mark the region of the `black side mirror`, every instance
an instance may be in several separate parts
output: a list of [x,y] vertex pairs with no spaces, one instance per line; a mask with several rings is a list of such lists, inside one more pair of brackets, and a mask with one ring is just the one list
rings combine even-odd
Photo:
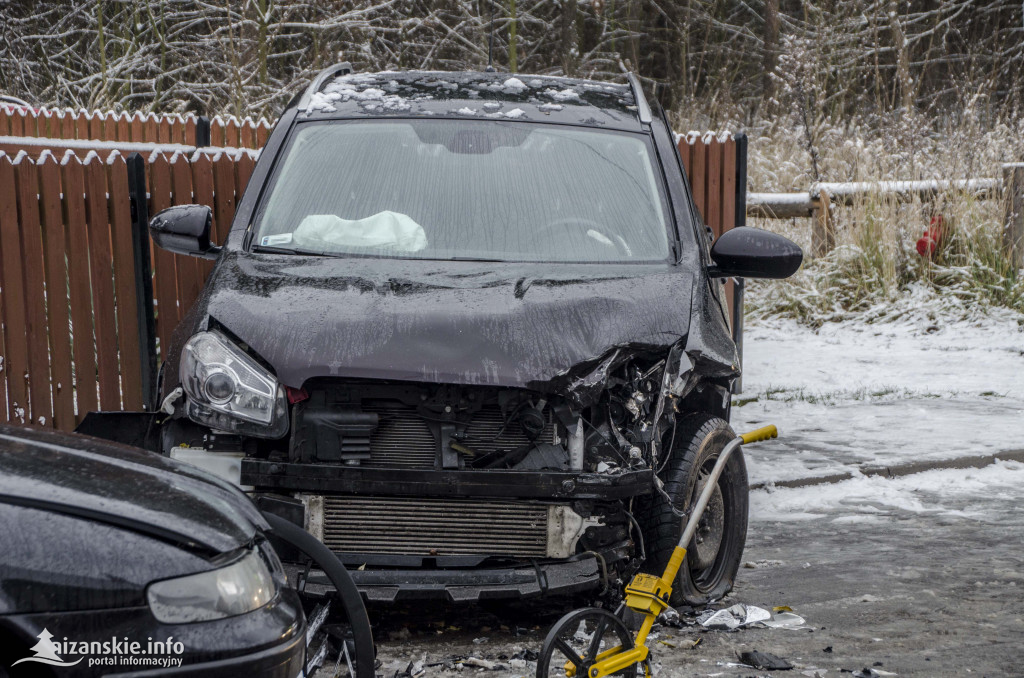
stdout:
[[152,218],[149,225],[151,237],[157,246],[174,253],[209,259],[215,259],[221,248],[213,245],[210,240],[212,221],[212,212],[209,207],[201,205],[179,205],[162,210]]
[[790,240],[780,235],[752,227],[737,227],[723,233],[714,243],[711,249],[711,257],[714,263],[709,269],[710,277],[740,277],[781,279],[789,277],[798,270],[802,262],[803,254],[801,248]]

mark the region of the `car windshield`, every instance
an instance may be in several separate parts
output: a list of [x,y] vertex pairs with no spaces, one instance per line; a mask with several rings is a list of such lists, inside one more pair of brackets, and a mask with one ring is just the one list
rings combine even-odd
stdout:
[[669,254],[666,209],[650,143],[645,135],[565,126],[497,121],[444,120],[306,122],[299,125],[261,209],[253,243],[259,247],[319,254],[454,260],[592,262],[665,260]]

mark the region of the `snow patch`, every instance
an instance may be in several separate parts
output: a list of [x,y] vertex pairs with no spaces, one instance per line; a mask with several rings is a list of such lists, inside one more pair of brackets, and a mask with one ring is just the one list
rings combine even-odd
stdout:
[[525,84],[519,79],[515,77],[511,77],[502,83],[502,91],[509,94],[517,94],[527,89],[527,85]]

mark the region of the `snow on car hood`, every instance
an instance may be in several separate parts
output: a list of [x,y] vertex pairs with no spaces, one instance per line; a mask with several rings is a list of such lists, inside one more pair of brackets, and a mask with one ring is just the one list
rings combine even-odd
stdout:
[[[599,358],[618,347],[665,350],[686,337],[690,327],[692,290],[707,287],[690,266],[665,264],[609,265],[571,265],[322,257],[227,251],[209,281],[196,321],[202,324],[204,314],[218,322],[270,365],[285,385],[299,387],[309,378],[329,376],[516,387],[555,390],[571,370],[597,365]],[[718,350],[723,370],[730,371],[731,351]]]

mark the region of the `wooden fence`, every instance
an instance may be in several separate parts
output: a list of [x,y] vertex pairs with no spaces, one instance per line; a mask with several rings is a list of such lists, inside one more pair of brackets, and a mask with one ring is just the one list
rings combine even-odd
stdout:
[[[745,225],[746,209],[746,135],[720,134],[691,132],[678,137],[677,144],[697,208],[715,238],[733,227]],[[738,343],[741,335],[742,312],[742,292],[737,299],[737,284],[731,280],[725,284],[728,308],[732,309],[730,323]]]
[[[206,118],[192,114],[121,113],[67,109],[36,109],[0,104],[0,137],[32,137],[53,139],[194,145],[199,143],[216,147],[263,148],[273,124],[261,117],[257,122],[248,117],[241,120],[233,116]],[[208,126],[209,139],[201,139],[203,126]]]
[[[80,154],[68,150],[59,161],[53,152],[0,154],[0,403],[6,405],[3,420],[72,430],[89,410],[141,409],[147,401],[152,348],[167,347],[172,332],[197,298],[213,262],[172,254],[150,245],[143,218],[169,206],[196,203],[213,207],[213,240],[223,242],[255,164],[255,153],[212,148],[167,154],[158,151],[127,157],[118,151]],[[678,147],[691,182],[697,206],[716,235],[742,222],[743,187],[745,183],[745,139],[689,135],[679,139]],[[135,275],[140,266],[150,266],[151,291],[144,288],[146,277]],[[151,318],[155,337],[147,337]]]
[[[35,161],[23,152],[15,157],[0,153],[0,358],[0,403],[6,403],[4,420],[72,430],[88,410],[142,409],[145,400],[143,384],[148,361],[139,338],[146,320],[138,313],[140,289],[136,272],[134,245],[140,225],[133,222],[132,196],[129,187],[129,162],[116,150],[105,158],[93,152],[81,158],[69,150],[60,161],[46,151]],[[220,240],[228,231],[235,206],[255,166],[252,154],[196,153],[191,156],[154,153],[144,160],[149,215],[170,205],[196,202],[214,205],[214,230]],[[172,331],[196,298],[212,264],[153,248],[151,252],[157,345],[166,346]]]

